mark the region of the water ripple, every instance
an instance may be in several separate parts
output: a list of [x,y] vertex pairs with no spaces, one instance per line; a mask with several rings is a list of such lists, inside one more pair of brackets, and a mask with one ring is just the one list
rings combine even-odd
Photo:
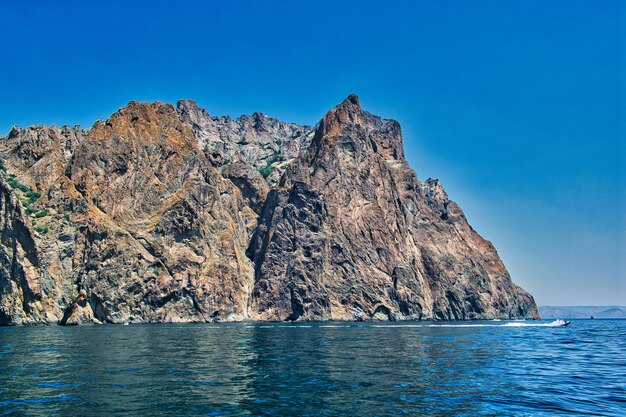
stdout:
[[612,320],[576,321],[567,328],[551,327],[551,322],[533,323],[345,323],[182,325],[154,325],[24,328],[0,328],[0,415],[95,415],[328,416],[376,415],[381,416],[410,415],[466,416],[487,415],[626,415],[626,321]]

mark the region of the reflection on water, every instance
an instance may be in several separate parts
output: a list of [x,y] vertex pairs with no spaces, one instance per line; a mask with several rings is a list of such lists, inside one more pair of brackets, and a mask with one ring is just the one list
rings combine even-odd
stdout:
[[485,415],[626,414],[626,377],[622,368],[626,360],[626,320],[575,321],[569,328],[491,326],[483,327],[410,325],[342,324],[273,325],[267,324],[94,326],[73,328],[56,327],[0,328],[0,412],[24,415],[108,415],[112,414],[145,415],[275,416],[434,415]]

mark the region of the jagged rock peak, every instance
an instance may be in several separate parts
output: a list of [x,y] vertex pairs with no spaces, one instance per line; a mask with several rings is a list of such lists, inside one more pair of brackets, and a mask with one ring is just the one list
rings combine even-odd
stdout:
[[342,126],[347,125],[358,124],[363,113],[358,96],[355,94],[351,94],[338,105],[326,113],[319,126],[319,130],[325,135],[329,137],[337,136],[342,130]]
[[[244,163],[261,173],[264,180],[271,186],[277,183],[282,173],[290,163],[303,150],[307,149],[313,136],[312,127],[283,122],[258,112],[248,115],[242,115],[234,119],[229,116],[211,116],[194,102],[190,100],[178,101],[177,108],[181,121],[192,128],[197,143],[204,151],[213,166],[220,170],[232,163]],[[228,174],[234,174],[232,168]]]
[[181,121],[178,113],[173,105],[159,102],[148,103],[135,101],[131,101],[124,107],[120,109],[106,120],[96,122],[89,133],[90,140],[107,140],[112,135],[125,143],[157,144],[163,140],[177,149],[184,151],[198,146],[191,127]]
[[389,119],[383,119],[363,110],[357,95],[351,94],[339,104],[326,113],[318,125],[311,146],[308,151],[309,157],[309,164],[325,153],[324,149],[340,146],[346,151],[351,153],[356,152],[360,155],[369,154],[377,154],[387,160],[404,160],[404,155],[401,128],[397,121]]
[[112,118],[118,115],[145,116],[152,116],[155,114],[166,114],[164,113],[176,114],[174,106],[168,103],[163,103],[158,101],[154,102],[143,102],[132,100],[125,106],[120,109],[110,117]]
[[196,101],[187,99],[185,100],[181,100],[177,101],[177,105],[176,106],[177,110],[182,114],[180,115],[185,115],[189,118],[193,119],[198,117],[195,115],[201,115],[208,118],[210,117],[209,113],[204,108],[200,108]]
[[346,107],[353,110],[362,112],[363,110],[360,103],[360,100],[357,94],[351,93],[338,105],[335,107]]
[[9,139],[13,139],[21,135],[31,133],[35,134],[52,131],[65,133],[74,132],[85,132],[79,125],[70,126],[66,124],[59,127],[55,124],[50,125],[38,124],[36,125],[32,125],[22,128],[16,125],[12,126],[11,130],[7,133],[6,138]]
[[182,100],[178,100],[177,102],[177,106],[176,106],[179,110],[190,109],[199,109],[199,107],[196,101],[194,100],[188,99],[184,99]]

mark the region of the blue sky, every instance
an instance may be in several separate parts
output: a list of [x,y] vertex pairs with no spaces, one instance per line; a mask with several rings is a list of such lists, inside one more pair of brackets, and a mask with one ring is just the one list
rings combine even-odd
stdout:
[[91,126],[95,120],[105,118],[131,100],[174,102],[189,97],[215,115],[260,112],[288,121],[314,125],[326,111],[352,92],[359,94],[363,106],[371,112],[402,123],[407,157],[420,178],[439,177],[451,198],[459,202],[476,230],[494,243],[516,282],[531,292],[539,304],[626,304],[626,110],[626,4],[617,0],[589,1],[344,1],[168,2],[148,1],[68,2],[8,0],[0,3],[0,53],[0,133],[5,134],[12,125],[63,124]]

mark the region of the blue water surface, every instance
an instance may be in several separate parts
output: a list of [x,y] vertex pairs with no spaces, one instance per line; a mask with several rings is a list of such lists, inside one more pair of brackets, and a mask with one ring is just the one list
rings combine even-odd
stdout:
[[216,416],[310,416],[495,415],[626,415],[626,320],[577,320],[567,327],[534,326],[537,322],[416,323],[209,324],[114,325],[75,327],[0,327],[0,415],[193,415]]

